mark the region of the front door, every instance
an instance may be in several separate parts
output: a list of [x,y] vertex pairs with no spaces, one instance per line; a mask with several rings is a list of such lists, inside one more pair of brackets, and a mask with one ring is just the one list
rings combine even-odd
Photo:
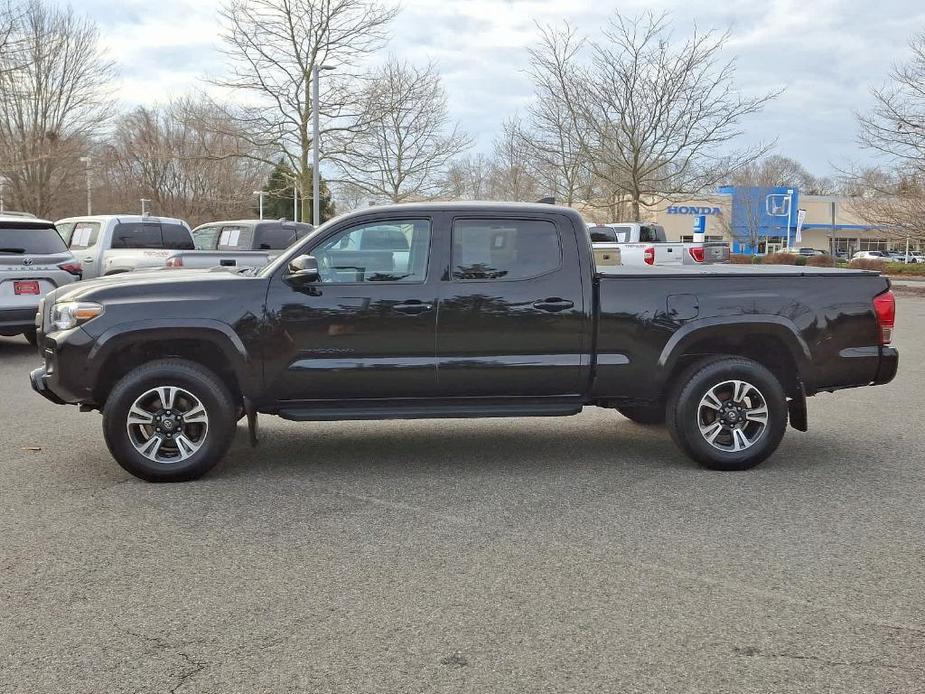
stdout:
[[582,392],[590,344],[590,325],[574,229],[559,226],[544,216],[540,218],[455,218],[452,230],[451,261],[442,281],[437,330],[438,382],[443,396],[482,396],[501,397],[573,395]]
[[301,400],[363,398],[424,397],[436,394],[435,332],[438,279],[429,268],[432,233],[432,219],[395,218],[365,222],[335,231],[304,250],[318,259],[321,281],[298,289],[286,284],[280,271],[270,284],[267,306],[270,314],[271,334],[266,343],[265,375],[269,393],[278,400]]

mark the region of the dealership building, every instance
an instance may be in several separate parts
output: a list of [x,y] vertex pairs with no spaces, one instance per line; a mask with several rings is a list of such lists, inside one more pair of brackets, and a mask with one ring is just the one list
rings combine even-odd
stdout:
[[[810,247],[830,253],[849,254],[866,250],[906,250],[906,238],[886,233],[876,227],[865,223],[853,209],[851,199],[837,196],[800,195],[799,188],[723,186],[714,194],[688,200],[667,201],[649,209],[647,219],[663,226],[670,241],[692,241],[694,221],[699,216],[706,216],[706,240],[729,241],[734,253],[771,253],[786,247],[789,232],[791,247]],[[910,250],[925,250],[925,245],[912,240]],[[801,239],[796,238],[798,222],[802,216]]]

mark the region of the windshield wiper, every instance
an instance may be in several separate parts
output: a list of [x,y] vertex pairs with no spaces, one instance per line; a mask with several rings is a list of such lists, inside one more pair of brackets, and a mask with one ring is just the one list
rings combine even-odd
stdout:
[[5,248],[0,248],[0,253],[23,254],[26,252],[24,248],[7,248],[3,247]]

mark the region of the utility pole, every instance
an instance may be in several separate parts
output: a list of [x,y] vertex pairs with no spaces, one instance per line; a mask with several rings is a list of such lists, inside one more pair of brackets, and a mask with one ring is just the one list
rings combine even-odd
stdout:
[[92,215],[92,193],[90,169],[91,165],[91,156],[81,156],[79,160],[85,164],[86,192],[87,198],[87,216]]
[[261,190],[259,191],[254,191],[253,194],[259,196],[259,219],[262,220],[264,219],[264,196],[266,195],[266,191]]
[[298,190],[298,186],[294,184],[294,188],[293,217],[293,221],[298,223],[299,219],[299,209],[298,205],[299,201]]
[[140,200],[142,209],[141,213],[143,217],[146,217],[148,214],[146,207],[147,202],[148,204],[152,200],[143,198]]
[[4,188],[6,180],[4,176],[0,176],[0,214],[4,214]]
[[334,66],[329,66],[314,64],[312,72],[312,85],[313,103],[312,107],[313,125],[313,139],[312,143],[313,151],[313,224],[316,228],[320,223],[320,176],[319,172],[320,150],[319,105],[319,80],[320,70],[333,70]]

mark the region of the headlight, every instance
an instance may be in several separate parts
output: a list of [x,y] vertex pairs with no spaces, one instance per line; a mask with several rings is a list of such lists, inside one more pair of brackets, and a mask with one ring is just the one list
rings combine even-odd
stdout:
[[57,330],[66,330],[79,326],[100,315],[104,312],[104,307],[96,303],[82,302],[64,302],[55,304],[52,309],[51,320],[52,326]]

